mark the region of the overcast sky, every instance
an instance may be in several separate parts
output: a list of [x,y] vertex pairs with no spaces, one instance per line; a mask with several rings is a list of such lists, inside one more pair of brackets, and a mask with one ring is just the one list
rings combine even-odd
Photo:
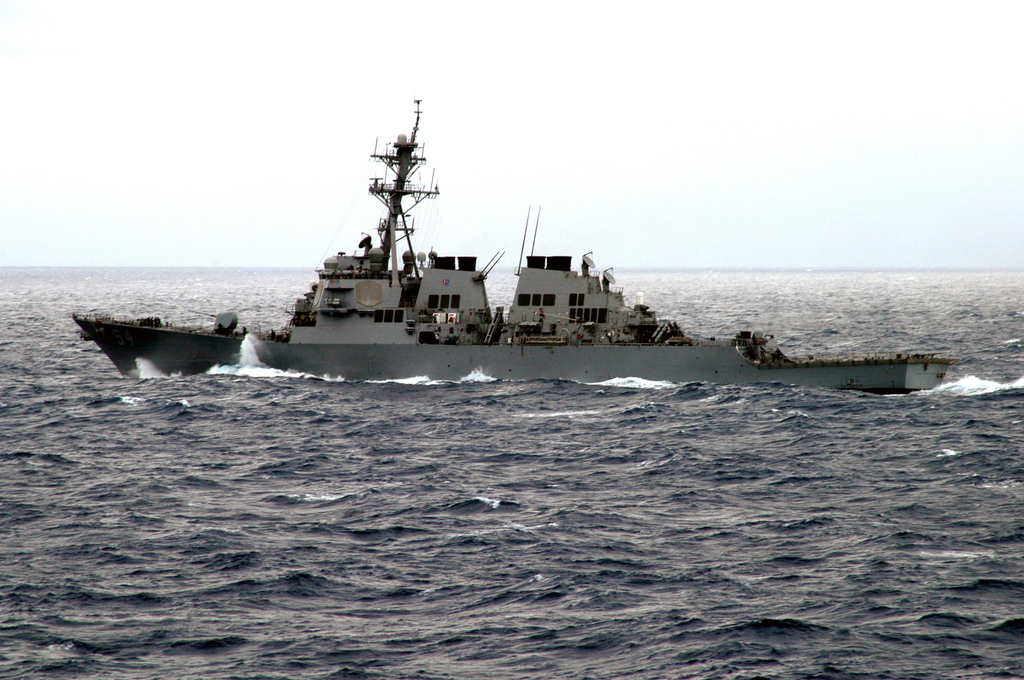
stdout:
[[442,195],[417,207],[417,249],[484,258],[506,249],[503,265],[516,264],[528,207],[543,204],[536,252],[578,256],[592,250],[599,267],[1024,267],[1024,3],[450,3],[434,1],[374,3],[0,2],[0,265],[315,266],[326,253],[354,250],[362,232],[373,232],[382,208],[367,192],[374,144],[411,131],[415,98],[424,100],[420,134]]

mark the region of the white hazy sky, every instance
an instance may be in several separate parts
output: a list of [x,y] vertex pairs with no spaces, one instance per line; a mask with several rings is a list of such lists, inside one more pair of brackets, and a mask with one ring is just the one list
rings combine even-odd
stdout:
[[373,232],[382,208],[367,192],[374,142],[410,132],[414,97],[424,100],[420,134],[442,195],[417,208],[417,249],[482,257],[507,249],[502,265],[515,265],[528,206],[543,204],[537,254],[594,254],[600,267],[1020,267],[1024,259],[1024,3],[853,2],[769,3],[451,3],[422,0],[414,3],[0,2],[0,265],[315,266],[327,251],[353,250],[362,231]]

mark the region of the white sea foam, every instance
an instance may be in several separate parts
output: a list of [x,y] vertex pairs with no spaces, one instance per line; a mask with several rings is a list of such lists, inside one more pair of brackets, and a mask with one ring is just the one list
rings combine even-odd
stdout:
[[415,376],[409,378],[374,380],[368,380],[365,382],[376,384],[394,383],[408,385],[440,385],[450,381],[433,380],[427,376]]
[[53,643],[47,646],[48,651],[60,653],[65,652],[69,652],[74,651],[75,647],[75,643],[71,641],[59,643]]
[[747,403],[747,399],[743,397],[734,400],[730,399],[730,395],[720,394],[700,399],[701,402],[709,403],[713,404],[719,402],[724,402],[723,405],[730,406]]
[[1020,345],[1021,343],[1021,339],[1019,338],[1014,338],[1005,341],[1001,344],[1008,345]]
[[256,340],[252,334],[247,334],[243,339],[240,349],[240,365],[244,367],[261,367],[265,365],[259,359],[256,349]]
[[298,499],[304,502],[331,502],[343,498],[345,495],[319,494],[307,494],[309,493],[301,495],[295,494],[289,494],[287,498]]
[[475,501],[476,500],[480,501],[486,504],[493,509],[497,509],[500,505],[501,501],[497,499],[493,499],[480,496],[482,497],[476,497]]
[[936,457],[942,458],[943,457],[950,457],[958,455],[961,453],[952,449],[944,448],[938,453]]
[[[539,530],[556,527],[559,526],[555,523],[532,526],[512,522],[503,524],[498,527],[455,533],[446,534],[444,538],[449,539],[471,537],[477,537],[492,534],[510,531],[529,533],[534,533]],[[523,583],[528,583],[534,580],[541,580],[544,576],[538,575]]]
[[602,412],[599,410],[581,410],[579,411],[561,411],[555,412],[533,413],[516,414],[516,417],[525,418],[553,418],[557,417],[566,418],[571,418],[579,416],[596,415]]
[[[208,370],[206,374],[215,375],[232,375],[245,377],[262,378],[292,378],[317,379],[321,377],[297,371],[276,369],[260,365],[261,366],[232,365],[224,366],[216,365]],[[321,379],[330,380],[332,379],[325,376]]]
[[173,377],[174,376],[169,376],[154,365],[153,363],[146,359],[139,357],[136,360],[137,374],[140,379],[152,379]]
[[367,380],[366,382],[375,384],[392,383],[408,385],[436,386],[441,385],[461,383],[485,383],[498,381],[497,379],[487,375],[480,369],[475,369],[467,375],[457,380],[450,380],[432,379],[428,376],[423,375],[406,378],[375,380]]
[[[317,376],[294,370],[282,370],[268,367],[259,359],[256,349],[257,341],[254,335],[247,334],[241,344],[239,355],[239,365],[216,365],[207,371],[208,374],[223,375],[232,375],[257,378],[317,378]],[[325,375],[323,379],[330,379]]]
[[1002,383],[978,378],[972,375],[950,383],[941,384],[930,391],[935,392],[949,392],[961,395],[975,395],[1007,390],[1024,388],[1024,377],[1010,383]]
[[498,379],[487,375],[480,369],[475,369],[466,376],[462,377],[458,382],[469,383],[483,383],[494,382]]
[[343,378],[334,378],[328,375],[318,376],[295,370],[281,370],[266,366],[259,358],[256,350],[257,342],[254,335],[248,333],[242,341],[239,354],[239,365],[216,365],[207,371],[207,374],[220,375],[231,375],[256,378],[319,379],[330,381],[343,381]]
[[649,380],[637,377],[626,377],[624,378],[614,378],[604,381],[586,384],[595,386],[628,388],[641,389],[653,389],[658,390],[676,387],[676,383],[668,381],[661,381]]
[[992,557],[994,553],[988,552],[952,551],[941,551],[933,552],[925,551],[918,553],[923,557],[929,558],[950,559],[966,559],[970,560],[987,557]]
[[986,489],[1010,489],[1015,488],[1021,485],[1020,481],[1009,479],[996,482],[988,482],[977,485],[981,488]]
[[661,460],[646,460],[642,461],[636,465],[636,469],[645,469],[661,467],[675,460],[677,456],[673,455]]
[[120,399],[121,402],[129,405],[134,406],[144,402],[146,400],[140,397],[126,396],[121,396]]

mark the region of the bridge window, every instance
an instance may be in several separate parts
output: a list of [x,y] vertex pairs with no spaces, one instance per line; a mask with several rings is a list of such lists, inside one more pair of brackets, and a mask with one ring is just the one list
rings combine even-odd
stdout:
[[555,305],[556,296],[553,294],[544,294],[542,302],[543,306],[549,307]]
[[532,306],[540,307],[542,303],[542,294],[532,294]]
[[439,308],[448,308],[450,303],[450,296],[446,294],[440,296]]
[[589,308],[584,308],[583,311],[583,322],[586,323],[591,321],[591,309]]
[[526,307],[530,305],[530,294],[518,294],[517,306]]
[[461,299],[460,295],[456,294],[451,296],[451,308],[458,309],[460,308],[460,303]]
[[433,294],[428,296],[427,308],[431,309],[435,309],[439,307],[439,295]]
[[383,321],[385,323],[392,323],[394,320],[394,310],[390,309],[386,309],[388,310],[384,310],[384,314]]
[[404,319],[404,309],[396,309],[394,312],[394,322],[401,323]]
[[384,309],[378,309],[374,311],[374,322],[378,323],[383,322],[384,318]]
[[577,304],[577,294],[572,292],[569,296],[569,303],[568,303],[570,307],[575,307]]
[[607,323],[607,313],[608,312],[607,308],[599,308],[598,313],[598,323]]

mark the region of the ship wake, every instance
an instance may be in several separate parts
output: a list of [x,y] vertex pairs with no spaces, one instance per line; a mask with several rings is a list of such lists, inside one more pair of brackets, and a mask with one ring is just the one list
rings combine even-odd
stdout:
[[959,395],[971,396],[1009,390],[1024,389],[1024,377],[1009,383],[1003,383],[982,379],[972,375],[950,383],[940,384],[930,392],[947,392]]

